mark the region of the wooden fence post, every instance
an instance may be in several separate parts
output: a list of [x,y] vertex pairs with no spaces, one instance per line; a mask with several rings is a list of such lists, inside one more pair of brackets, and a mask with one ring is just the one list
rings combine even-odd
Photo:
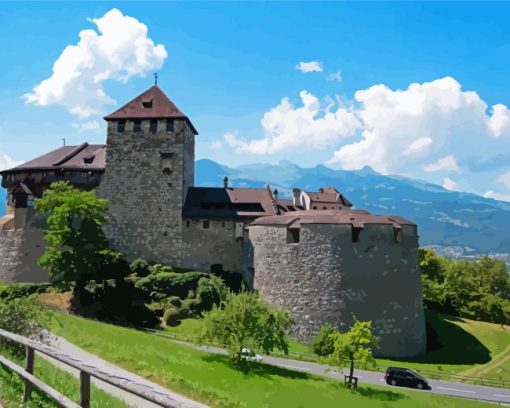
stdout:
[[80,404],[82,408],[90,408],[90,395],[91,389],[90,380],[90,376],[87,372],[80,371]]
[[[26,371],[31,374],[33,374],[34,368],[34,356],[35,358],[34,350],[28,346],[26,346]],[[25,380],[24,393],[23,398],[23,402],[27,402],[31,394],[32,390],[32,384],[27,380]]]

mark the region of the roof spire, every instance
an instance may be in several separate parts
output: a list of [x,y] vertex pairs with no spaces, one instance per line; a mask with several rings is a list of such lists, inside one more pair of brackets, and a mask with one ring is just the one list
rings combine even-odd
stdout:
[[154,83],[157,87],[158,75],[157,73],[154,73],[154,77],[155,83]]

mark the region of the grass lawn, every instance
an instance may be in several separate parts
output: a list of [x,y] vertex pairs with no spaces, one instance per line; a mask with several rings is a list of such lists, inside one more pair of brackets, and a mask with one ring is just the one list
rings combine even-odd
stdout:
[[[377,359],[378,364],[384,366],[401,365],[418,370],[424,370],[441,371],[447,373],[455,373],[472,376],[510,380],[510,327],[502,328],[500,325],[456,318],[427,310],[427,321],[432,330],[433,335],[429,345],[431,349],[425,355],[411,359],[394,360],[388,359]],[[200,319],[184,319],[180,325],[175,327],[166,327],[165,330],[191,337],[203,327]],[[290,352],[310,354],[309,346],[291,340],[289,350]]]
[[339,407],[374,408],[378,407],[413,408],[443,407],[447,408],[462,407],[470,408],[492,406],[483,403],[403,390],[390,390],[386,388],[362,386],[356,393],[346,390],[338,381],[262,364],[246,375],[234,367],[228,357],[220,355],[214,355],[176,344],[160,337],[130,329],[107,324],[55,312],[52,327],[53,331],[86,350],[124,368],[192,398],[206,403],[214,407]]
[[[56,408],[59,406],[42,393],[35,391],[32,394],[32,398],[25,404],[21,404],[23,392],[23,382],[17,375],[13,374],[8,370],[0,366],[0,401],[7,408],[21,407],[34,408]],[[79,385],[78,380],[71,375],[55,367],[50,363],[36,356],[35,365],[35,376],[61,393],[78,403],[79,389]],[[93,385],[91,393],[91,407],[96,408],[127,408],[127,404],[98,389]],[[10,360],[23,367],[24,361],[9,354],[4,351],[1,353]]]

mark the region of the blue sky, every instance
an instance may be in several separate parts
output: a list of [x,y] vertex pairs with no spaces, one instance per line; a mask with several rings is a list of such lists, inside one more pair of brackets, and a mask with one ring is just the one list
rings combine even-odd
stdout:
[[[510,96],[508,91],[510,50],[509,3],[339,3],[301,2],[265,3],[159,2],[23,3],[3,3],[0,12],[0,44],[2,52],[0,99],[0,167],[27,160],[61,145],[63,137],[69,144],[105,142],[103,117],[153,84],[152,72],[158,71],[160,87],[191,119],[198,130],[197,157],[212,159],[231,166],[247,163],[290,160],[306,167],[324,163],[335,168],[356,169],[368,164],[380,172],[423,179],[454,189],[510,200]],[[78,45],[81,30],[90,30],[76,57],[62,58],[65,47]],[[58,76],[37,91],[33,89],[52,76],[54,63],[63,60]],[[148,56],[143,60],[135,59],[141,43]],[[81,76],[79,80],[67,81],[70,74]],[[139,32],[143,24],[148,28],[147,34]],[[100,32],[101,21],[109,32]],[[306,68],[313,72],[301,72],[299,64]],[[98,88],[106,94],[97,97]]]

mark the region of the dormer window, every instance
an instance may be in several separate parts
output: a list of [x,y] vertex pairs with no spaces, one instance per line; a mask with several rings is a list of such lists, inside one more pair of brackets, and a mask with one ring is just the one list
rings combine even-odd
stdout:
[[149,109],[153,107],[153,104],[152,99],[145,99],[147,100],[142,100],[142,107],[145,109]]
[[172,119],[167,119],[166,124],[166,132],[174,132],[174,120]]
[[134,122],[133,131],[136,132],[141,132],[141,120],[135,120]]
[[119,133],[123,133],[125,130],[125,120],[119,120],[117,123],[117,132]]

